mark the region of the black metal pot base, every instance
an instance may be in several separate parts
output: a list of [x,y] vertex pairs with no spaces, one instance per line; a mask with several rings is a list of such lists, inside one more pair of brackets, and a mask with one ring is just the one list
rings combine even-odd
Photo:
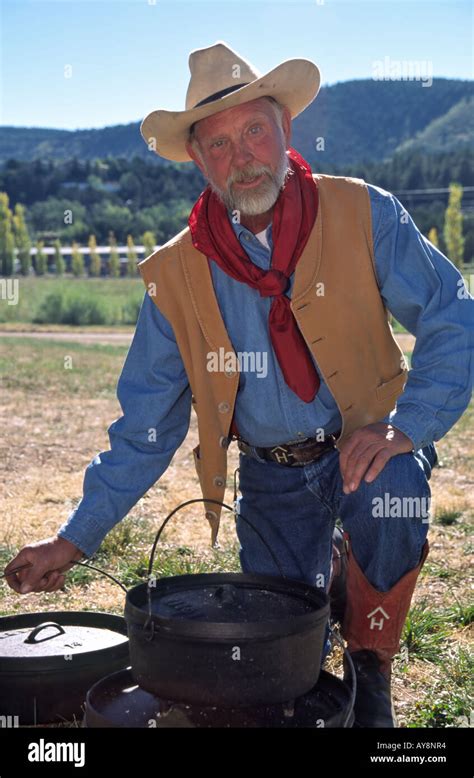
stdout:
[[230,708],[221,707],[202,707],[166,701],[145,691],[135,684],[130,668],[107,676],[96,683],[88,692],[83,726],[90,728],[110,727],[141,728],[261,728],[275,727],[290,728],[351,727],[353,722],[353,713],[351,709],[351,690],[347,684],[335,676],[325,671],[320,672],[318,683],[311,691],[291,702],[262,706],[250,706]]

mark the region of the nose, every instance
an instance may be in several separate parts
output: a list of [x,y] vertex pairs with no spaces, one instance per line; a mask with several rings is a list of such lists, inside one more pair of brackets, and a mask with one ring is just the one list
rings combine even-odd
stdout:
[[246,165],[254,159],[252,152],[248,148],[245,141],[239,141],[234,146],[232,157],[232,164],[234,168],[238,169],[245,168]]

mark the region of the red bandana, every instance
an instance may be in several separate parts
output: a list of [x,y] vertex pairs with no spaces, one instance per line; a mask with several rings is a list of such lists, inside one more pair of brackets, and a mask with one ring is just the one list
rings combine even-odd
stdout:
[[194,205],[188,221],[194,247],[217,263],[229,276],[258,290],[262,297],[273,296],[269,316],[269,328],[272,345],[287,385],[305,402],[312,402],[319,388],[320,382],[310,354],[290,307],[290,300],[284,293],[288,288],[290,278],[304,249],[316,219],[318,207],[318,190],[309,165],[300,154],[290,147],[288,155],[293,174],[288,176],[274,206],[272,231],[273,247],[271,269],[264,271],[251,261],[242,247],[231,225],[225,205],[208,185]]

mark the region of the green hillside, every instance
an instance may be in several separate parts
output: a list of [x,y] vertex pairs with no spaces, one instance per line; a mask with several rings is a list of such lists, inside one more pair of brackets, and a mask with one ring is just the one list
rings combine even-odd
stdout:
[[[438,151],[452,150],[457,138],[462,136],[463,142],[474,142],[474,130],[467,114],[474,94],[472,81],[446,79],[434,79],[431,87],[424,87],[420,81],[377,81],[368,79],[344,82],[322,88],[316,100],[293,123],[293,145],[314,165],[353,164],[362,161],[383,161],[404,144],[417,139],[418,147],[429,152],[433,137]],[[149,151],[139,132],[139,121],[128,124],[95,129],[71,131],[40,128],[1,127],[0,136],[0,163],[11,158],[26,161],[36,159],[68,160],[74,157],[85,160],[108,157],[121,157],[129,159],[135,156],[166,165],[166,161]],[[324,151],[316,151],[317,138],[324,140]]]

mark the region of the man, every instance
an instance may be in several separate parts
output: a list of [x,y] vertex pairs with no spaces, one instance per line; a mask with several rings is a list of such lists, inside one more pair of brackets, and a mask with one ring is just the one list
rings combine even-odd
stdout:
[[[190,54],[191,77],[184,112],[153,111],[140,128],[151,149],[173,161],[193,160],[210,182],[191,211],[188,227],[138,265],[147,289],[117,391],[124,415],[109,427],[111,450],[98,455],[86,469],[83,500],[54,538],[25,547],[5,570],[29,561],[33,567],[8,578],[15,591],[53,591],[63,585],[69,560],[94,553],[105,535],[162,475],[187,433],[192,405],[198,416],[199,442],[193,454],[215,543],[227,476],[227,449],[232,437],[240,441],[240,496],[235,514],[242,570],[278,574],[270,553],[241,517],[250,519],[273,550],[285,575],[330,589],[333,527],[337,518],[343,523],[348,561],[346,603],[342,629],[357,672],[356,725],[370,727],[395,725],[390,690],[391,667],[417,578],[426,557],[431,470],[437,459],[434,445],[459,418],[469,403],[472,381],[469,318],[473,305],[457,294],[461,275],[421,233],[393,195],[361,180],[313,175],[306,161],[290,146],[291,122],[317,95],[320,81],[318,67],[306,60],[289,60],[263,76],[226,44],[222,42]],[[417,337],[410,374],[388,323],[387,309]]]

